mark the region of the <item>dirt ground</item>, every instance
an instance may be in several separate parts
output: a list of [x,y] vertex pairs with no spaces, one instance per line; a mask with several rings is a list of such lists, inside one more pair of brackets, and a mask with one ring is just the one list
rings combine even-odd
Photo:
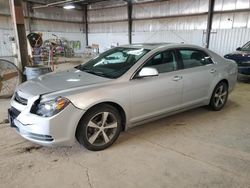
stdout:
[[[141,188],[192,187],[220,187],[231,188],[250,187],[250,80],[243,80],[237,86],[235,90],[229,97],[229,101],[222,111],[214,112],[204,108],[199,108],[143,125],[123,133],[112,147],[100,152],[91,152],[77,144],[71,147],[48,148],[37,145],[23,139],[7,124],[0,124],[0,188],[7,188],[23,187],[28,188],[41,187],[80,188],[117,188],[121,187],[132,188]],[[5,118],[5,111],[9,104],[9,100],[0,100],[1,113],[0,118]]]

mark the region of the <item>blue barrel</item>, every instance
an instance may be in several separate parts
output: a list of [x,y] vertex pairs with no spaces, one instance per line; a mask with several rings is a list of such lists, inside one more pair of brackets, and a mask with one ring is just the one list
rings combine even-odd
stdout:
[[51,68],[46,66],[38,65],[34,66],[26,66],[25,69],[25,73],[27,80],[29,80],[39,77],[39,76],[47,73],[52,72]]

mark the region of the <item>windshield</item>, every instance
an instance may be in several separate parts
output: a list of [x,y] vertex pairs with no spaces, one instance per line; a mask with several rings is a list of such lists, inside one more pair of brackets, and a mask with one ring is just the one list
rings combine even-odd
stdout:
[[80,69],[79,70],[100,76],[110,78],[117,78],[121,76],[122,75],[134,65],[140,58],[150,51],[142,48],[130,48],[116,47],[101,54],[95,58],[84,64],[80,65],[74,68]]
[[250,42],[247,43],[243,46],[241,50],[244,51],[250,51]]

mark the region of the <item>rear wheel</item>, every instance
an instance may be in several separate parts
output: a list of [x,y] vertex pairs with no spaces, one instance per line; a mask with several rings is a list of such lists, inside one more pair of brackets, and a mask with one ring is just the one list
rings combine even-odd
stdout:
[[215,88],[212,95],[210,102],[210,105],[209,106],[213,109],[211,110],[217,111],[221,110],[225,105],[227,101],[228,95],[228,87],[227,83],[223,82],[220,82]]
[[121,118],[119,113],[117,109],[110,105],[102,105],[94,107],[88,111],[87,112],[80,121],[76,132],[76,137],[79,143],[84,146],[88,149],[93,151],[97,151],[105,149],[113,144],[118,137],[120,133],[122,127],[121,122]]

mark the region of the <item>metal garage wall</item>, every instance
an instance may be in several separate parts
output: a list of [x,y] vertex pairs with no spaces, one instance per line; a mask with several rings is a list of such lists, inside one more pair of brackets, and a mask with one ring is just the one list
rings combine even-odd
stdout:
[[2,14],[6,14],[7,16],[10,12],[9,5],[9,1],[7,0],[4,0],[0,1],[0,13]]
[[[61,39],[65,39],[69,42],[76,41],[80,41],[80,46],[79,50],[78,48],[76,49],[75,47],[74,52],[76,54],[82,54],[84,52],[86,44],[85,39],[85,35],[84,37],[83,33],[78,33],[66,32],[50,31],[42,31],[43,35],[43,40],[51,39],[52,38],[56,38],[51,34],[54,34],[61,38]],[[41,32],[41,30],[37,30],[39,31],[33,31],[36,32]]]
[[[32,13],[30,13],[32,17],[40,19],[46,19],[57,20],[67,22],[82,22],[83,18],[83,12],[78,10],[66,10],[62,8],[54,7],[49,7],[45,8],[39,9],[34,9],[34,12]],[[27,15],[27,11],[25,5],[24,8],[24,14]]]
[[12,24],[9,14],[9,1],[0,1],[0,56],[11,56],[12,54],[12,48],[11,44],[9,40],[10,37],[13,36]]
[[[168,16],[186,14],[200,13],[205,12],[208,10],[208,1],[206,0],[170,0],[168,1],[157,2],[145,3],[139,3],[134,5],[133,8],[133,17],[136,18],[147,18],[149,17],[154,18],[152,17]],[[141,1],[139,2],[144,2],[142,1]]]
[[[83,17],[83,12],[78,10],[65,10],[61,8],[55,7],[50,7],[46,8],[40,9],[35,9],[33,13],[31,14],[32,18],[30,23],[32,32],[42,32],[44,40],[51,38],[53,38],[52,34],[55,34],[68,40],[69,41],[80,41],[81,46],[80,49],[74,49],[76,53],[83,53],[86,44],[85,39],[85,34],[83,31],[83,25],[82,21]],[[9,41],[9,37],[13,37],[14,36],[12,23],[10,15],[9,5],[9,1],[0,1],[0,56],[8,56],[13,55],[11,44]],[[24,15],[27,16],[26,4],[24,2],[23,6],[24,10]],[[25,22],[27,33],[28,35],[28,19],[26,19]]]
[[[203,30],[193,30],[175,31],[169,30],[171,31],[150,32],[133,32],[132,35],[132,39],[133,43],[145,43],[162,42],[183,43],[193,44],[201,46],[203,46],[203,38],[202,40],[203,34]],[[128,44],[128,34],[123,32],[124,33],[90,33],[89,36],[89,44],[99,44],[100,46],[100,51],[102,52],[108,49],[113,45],[117,43],[120,45],[124,44]]]
[[100,52],[102,52],[106,50],[111,48],[111,45],[116,45],[118,43],[119,45],[128,44],[128,34],[126,33],[93,33],[89,34],[89,44],[99,44],[100,46]]
[[[145,2],[149,0],[137,0],[133,7],[133,27],[132,40],[134,43],[145,42],[182,42],[200,45],[203,45],[205,36],[204,31],[206,28],[208,0],[177,0]],[[215,11],[221,11],[214,14],[212,27],[215,32],[212,32],[210,48],[220,54],[224,54],[233,50],[250,39],[249,33],[250,23],[250,12],[237,10],[250,8],[250,0],[215,0]],[[112,1],[98,3],[88,6],[89,36],[89,44],[95,43],[100,44],[101,51],[108,48],[114,43],[124,44],[128,43],[128,35],[127,8],[126,3],[122,0],[110,0]],[[31,22],[31,30],[39,32],[43,32],[45,40],[52,37],[52,33],[70,40],[81,40],[81,49],[77,52],[82,52],[85,47],[85,35],[83,31],[83,23],[82,25],[83,12],[78,10],[71,10],[69,11],[54,7],[42,9],[38,9],[30,16],[34,17]],[[11,22],[9,14],[9,8],[8,1],[1,1],[0,4],[0,39],[0,55],[11,55],[10,49],[11,47],[8,38],[13,35]],[[27,11],[25,8],[24,12],[27,16]],[[228,10],[236,10],[234,13]]]
[[89,24],[89,36],[88,34],[89,41],[89,45],[95,44],[99,44],[100,48],[100,52],[102,52],[105,50],[109,49],[111,46],[112,45],[117,44],[121,45],[124,44],[128,44],[128,23],[126,22],[117,22],[113,23],[95,23]]
[[[179,43],[181,42],[194,44],[204,46],[205,40],[205,33],[207,22],[208,0],[178,0],[160,1],[136,0],[137,3],[133,5],[133,28],[132,39],[133,43],[150,42],[174,42]],[[233,50],[244,43],[245,41],[250,40],[249,34],[250,22],[250,12],[246,10],[245,12],[237,10],[250,8],[250,0],[215,0],[215,11],[221,11],[214,14],[212,27],[215,32],[212,32],[210,48],[222,55]],[[127,26],[127,7],[120,1],[113,1],[113,3],[108,4],[102,3],[89,7],[89,13],[90,31],[89,38],[90,44],[94,42],[100,44],[101,48],[104,49],[110,47],[111,43],[119,42],[121,44],[128,43]],[[116,2],[119,2],[119,7],[113,7],[117,5]],[[226,37],[231,39],[230,40],[224,41]],[[98,8],[105,6],[104,10]],[[112,8],[107,6],[113,6]]]
[[49,39],[54,38],[52,34],[54,34],[61,38],[63,38],[69,41],[80,41],[80,49],[74,49],[75,53],[83,53],[83,50],[84,52],[86,42],[85,41],[85,35],[83,31],[83,24],[77,23],[72,23],[60,22],[52,21],[54,22],[43,20],[34,20],[31,25],[32,26],[31,28],[33,32],[39,32],[43,33],[43,39],[45,40]]
[[13,32],[11,28],[11,19],[7,16],[0,16],[0,48],[0,56],[10,56],[12,55],[12,51],[11,44],[9,41],[9,37],[13,36]]
[[35,19],[32,19],[31,24],[31,28],[32,32],[42,32],[43,34],[43,39],[45,40],[53,38],[55,38],[51,35],[54,34],[61,38],[63,38],[69,41],[79,41],[81,45],[80,44],[80,49],[74,49],[75,53],[83,53],[85,46],[86,42],[85,41],[85,34],[83,31],[83,22],[82,24],[83,16],[83,12],[78,10],[66,10],[61,8],[55,7],[49,7],[47,8],[39,9],[35,9],[32,15]]
[[[127,7],[125,6],[120,6],[125,4],[124,1],[118,1],[118,7],[101,8],[99,7],[103,7],[103,4],[93,6],[89,6],[88,16],[89,26],[89,45],[95,44],[99,44],[100,48],[100,52],[102,52],[108,49],[113,45],[119,44],[120,45],[124,44],[128,44],[128,31],[127,12]],[[108,5],[112,7],[112,4]]]
[[109,21],[124,20],[128,19],[127,18],[127,11],[126,6],[122,7],[116,7],[105,9],[95,9],[91,10],[91,8],[88,13],[88,21],[91,22]]
[[250,41],[250,28],[234,28],[232,29],[222,29],[214,30],[211,35],[210,44],[210,49],[222,55],[224,55],[230,52],[235,51],[236,48],[241,46],[247,42]]
[[[213,18],[213,23],[212,28],[213,30],[211,34],[210,45],[210,49],[220,54],[220,55],[224,55],[233,51],[238,47],[243,45],[244,44],[248,41],[250,41],[250,12],[235,12],[231,13],[227,13],[215,14]],[[223,10],[238,8],[249,8],[250,6],[250,1],[242,0],[234,1],[236,0],[230,0],[223,4],[220,0],[221,3],[216,5],[215,9],[218,10],[224,9]],[[231,6],[228,5],[231,3]],[[218,3],[219,0],[217,0]]]
[[133,23],[133,31],[138,32],[145,32],[149,31],[153,32],[158,31],[177,30],[191,30],[206,29],[206,16],[194,17],[196,16],[192,16],[188,17],[168,18],[161,19],[147,20],[135,20]]
[[89,33],[116,33],[127,32],[128,28],[128,23],[123,21],[124,22],[107,23],[109,22],[105,23],[90,23],[89,26]]
[[13,55],[12,46],[10,41],[10,37],[13,37],[14,33],[13,34],[13,30],[9,29],[5,29],[1,28],[0,31],[0,59],[3,56],[11,56]]
[[250,1],[248,0],[215,0],[215,5],[214,9],[215,11],[232,10],[243,9],[250,8]]
[[168,30],[170,31],[151,32],[134,32],[133,35],[133,42],[136,43],[146,43],[161,42],[180,43],[184,43],[193,44],[201,46],[204,44],[202,44],[203,30],[186,30],[180,31]]

